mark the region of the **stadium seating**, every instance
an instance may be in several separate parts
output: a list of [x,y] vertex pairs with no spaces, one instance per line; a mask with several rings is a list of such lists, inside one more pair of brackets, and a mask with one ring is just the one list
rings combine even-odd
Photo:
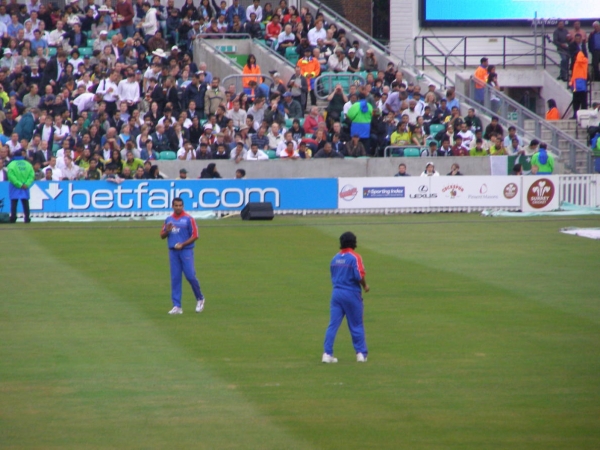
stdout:
[[60,145],[55,143],[52,147],[52,151],[53,155],[56,155],[58,151],[61,147]]
[[406,157],[420,157],[421,155],[421,149],[419,148],[405,148],[404,150],[404,154],[402,154]]
[[434,135],[440,131],[444,130],[445,129],[445,125],[441,124],[434,124],[430,125],[430,134],[433,135]]
[[89,47],[83,47],[79,49],[80,56],[84,57],[87,56],[91,56],[93,53],[93,48]]
[[159,153],[159,156],[160,160],[173,160],[177,159],[177,156],[175,152],[169,151],[163,151]]
[[294,47],[287,47],[286,50],[285,56],[288,61],[294,65],[296,65],[297,61],[298,61],[299,57]]
[[57,48],[55,47],[49,47],[49,56],[51,57],[55,56],[57,52]]
[[270,159],[275,159],[277,158],[275,150],[266,150],[265,152],[269,158]]

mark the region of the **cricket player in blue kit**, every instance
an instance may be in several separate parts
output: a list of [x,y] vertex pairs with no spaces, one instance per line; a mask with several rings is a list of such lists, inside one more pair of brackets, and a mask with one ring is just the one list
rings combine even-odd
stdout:
[[346,232],[340,236],[340,252],[332,259],[330,269],[333,288],[330,307],[330,322],[326,332],[322,359],[323,363],[338,363],[338,359],[333,356],[333,347],[336,335],[345,315],[347,320],[358,362],[366,362],[368,353],[363,322],[363,303],[361,286],[368,293],[370,289],[365,280],[365,271],[361,256],[355,251],[357,240],[355,235],[351,232]]
[[203,312],[205,299],[201,291],[199,282],[197,278],[194,263],[194,252],[195,242],[198,238],[198,232],[197,225],[194,219],[183,210],[183,200],[180,198],[174,198],[172,202],[173,214],[166,219],[160,234],[162,239],[167,238],[169,253],[172,295],[173,308],[168,313],[172,315],[183,313],[181,305],[182,291],[182,272],[190,284],[197,302],[196,308],[196,312]]

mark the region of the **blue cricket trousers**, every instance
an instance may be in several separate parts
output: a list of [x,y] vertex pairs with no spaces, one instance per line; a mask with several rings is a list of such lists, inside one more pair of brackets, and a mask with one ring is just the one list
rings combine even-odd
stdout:
[[182,289],[182,272],[191,286],[196,300],[200,300],[204,298],[201,292],[200,285],[196,275],[194,263],[194,253],[193,249],[188,249],[176,250],[170,249],[169,254],[171,277],[172,298],[173,306],[181,307]]
[[336,335],[342,321],[345,315],[347,321],[353,344],[356,353],[362,353],[366,358],[368,351],[365,338],[365,334],[363,320],[363,300],[360,292],[342,289],[334,289],[332,293],[330,308],[330,322],[325,335],[324,350],[328,355],[333,355],[333,348]]

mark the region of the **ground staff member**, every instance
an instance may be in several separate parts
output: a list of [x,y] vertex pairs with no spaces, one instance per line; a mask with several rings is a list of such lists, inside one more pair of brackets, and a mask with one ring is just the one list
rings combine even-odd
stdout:
[[183,210],[183,200],[180,198],[174,198],[172,202],[173,214],[166,219],[160,234],[162,239],[167,238],[170,264],[172,296],[173,307],[168,314],[182,314],[181,300],[182,294],[182,272],[191,286],[195,297],[197,301],[196,312],[201,312],[204,308],[205,299],[201,291],[199,282],[197,278],[194,263],[194,252],[195,242],[198,238],[198,230],[195,220]]
[[332,259],[330,269],[333,288],[330,307],[330,322],[326,332],[322,359],[322,363],[337,363],[338,359],[333,357],[333,347],[336,335],[344,316],[346,316],[348,325],[357,357],[357,362],[366,362],[368,350],[366,345],[363,321],[363,300],[361,294],[361,286],[365,292],[369,292],[369,287],[365,280],[365,271],[361,256],[354,251],[357,245],[356,236],[351,232],[346,232],[340,236],[340,252]]
[[7,167],[7,174],[9,182],[9,197],[11,201],[10,223],[15,223],[17,219],[17,208],[19,200],[21,201],[24,214],[24,222],[29,224],[30,220],[29,200],[30,196],[29,188],[33,184],[35,177],[34,167],[24,158],[25,150],[19,150],[13,153],[13,158]]

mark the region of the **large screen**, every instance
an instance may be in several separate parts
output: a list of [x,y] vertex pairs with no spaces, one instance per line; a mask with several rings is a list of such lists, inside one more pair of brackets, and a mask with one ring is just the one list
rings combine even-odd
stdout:
[[462,0],[458,2],[453,2],[446,0],[421,0],[421,26],[478,26],[501,25],[523,25],[532,23],[534,19],[543,20],[548,23],[555,23],[557,19],[574,20],[581,20],[583,24],[590,24],[595,20],[600,20],[600,0],[577,0],[573,1],[557,0]]

